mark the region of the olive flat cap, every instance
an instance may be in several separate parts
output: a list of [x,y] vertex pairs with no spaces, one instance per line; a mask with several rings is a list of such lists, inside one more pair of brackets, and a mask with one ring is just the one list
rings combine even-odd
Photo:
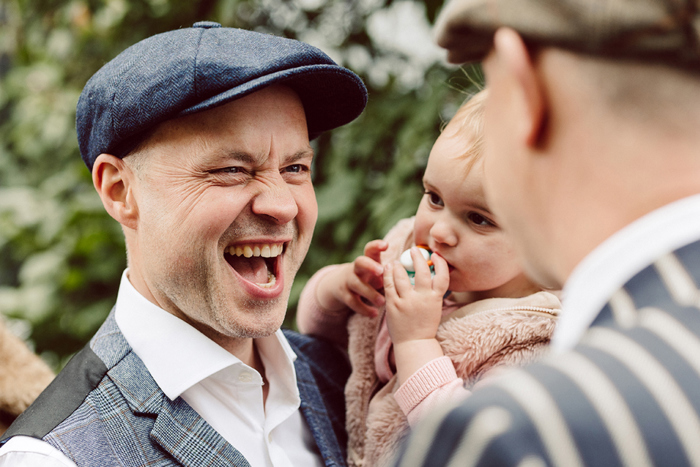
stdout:
[[85,86],[77,104],[76,125],[81,156],[90,170],[101,152],[123,157],[136,147],[157,125],[167,120],[207,110],[245,96],[272,84],[283,84],[290,87],[299,95],[305,110],[310,140],[322,132],[349,123],[362,112],[367,102],[367,91],[361,79],[351,71],[338,65],[319,49],[299,41],[251,31],[225,27],[213,22],[198,22],[192,27],[170,31],[147,38],[129,47],[95,73]]
[[517,31],[529,47],[552,46],[592,55],[660,62],[679,67],[695,69],[700,68],[700,9],[697,0],[451,0],[443,9],[436,23],[437,43],[448,50],[448,61],[455,63],[478,61],[484,58],[491,47],[495,31],[501,27],[508,27]]

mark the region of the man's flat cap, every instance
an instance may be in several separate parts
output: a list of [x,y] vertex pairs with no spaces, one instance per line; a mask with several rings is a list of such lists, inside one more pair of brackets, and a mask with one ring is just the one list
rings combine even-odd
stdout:
[[443,9],[437,21],[436,31],[438,44],[448,50],[448,61],[456,63],[482,60],[491,47],[495,31],[501,27],[510,27],[519,33],[528,46],[554,46],[577,52],[614,58],[623,58],[662,63],[692,69],[700,69],[700,4],[695,0],[452,0]]
[[362,112],[367,102],[367,91],[361,79],[351,71],[338,65],[319,49],[299,41],[238,29],[221,27],[218,23],[200,22],[191,27],[158,34],[131,46],[101,68],[87,83],[77,103],[76,127],[82,158],[90,170],[101,152],[123,157],[136,147],[151,130],[164,121],[206,110],[240,98],[272,84],[283,84],[290,87],[299,95],[305,110],[310,139],[314,138],[322,132],[350,122]]

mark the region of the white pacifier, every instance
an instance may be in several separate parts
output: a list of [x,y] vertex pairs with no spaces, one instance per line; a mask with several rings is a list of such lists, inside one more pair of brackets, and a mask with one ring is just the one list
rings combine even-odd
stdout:
[[[411,250],[409,249],[404,251],[401,255],[399,260],[402,265],[406,270],[408,274],[411,284],[415,286],[415,270],[413,262],[411,255]],[[419,245],[418,244],[418,248],[422,255],[428,262],[430,268],[431,276],[435,275],[433,263],[430,259],[432,255],[431,250],[425,246]]]
[[[415,285],[415,269],[410,252],[410,248],[402,253],[399,260],[402,266],[404,267],[408,274],[411,285]],[[427,261],[430,268],[431,277],[435,277],[435,272],[433,263],[431,259],[432,255],[432,251],[427,246],[421,245],[417,245],[420,252]],[[443,297],[444,299],[451,294],[451,290],[447,290]]]

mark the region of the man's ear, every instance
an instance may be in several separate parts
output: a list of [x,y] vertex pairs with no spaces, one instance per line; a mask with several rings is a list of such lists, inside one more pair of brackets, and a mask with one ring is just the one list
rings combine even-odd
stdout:
[[500,71],[507,74],[510,82],[514,85],[511,95],[511,105],[516,108],[518,120],[517,127],[518,137],[526,144],[532,147],[538,144],[546,122],[546,102],[540,78],[533,64],[530,53],[523,40],[517,32],[509,28],[501,28],[495,32],[494,41],[494,50],[498,58],[499,66],[504,68]]
[[138,210],[134,194],[135,175],[123,160],[112,155],[103,153],[98,156],[93,166],[92,174],[93,184],[107,212],[116,220],[125,227],[135,230],[137,225],[138,217]]

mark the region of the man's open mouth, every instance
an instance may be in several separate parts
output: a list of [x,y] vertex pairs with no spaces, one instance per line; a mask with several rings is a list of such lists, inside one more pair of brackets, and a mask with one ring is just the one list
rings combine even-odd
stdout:
[[278,265],[279,259],[284,250],[284,243],[271,243],[267,244],[242,244],[228,247],[225,251],[225,259],[238,274],[246,280],[264,288],[271,288],[276,282],[276,277],[278,270]]

